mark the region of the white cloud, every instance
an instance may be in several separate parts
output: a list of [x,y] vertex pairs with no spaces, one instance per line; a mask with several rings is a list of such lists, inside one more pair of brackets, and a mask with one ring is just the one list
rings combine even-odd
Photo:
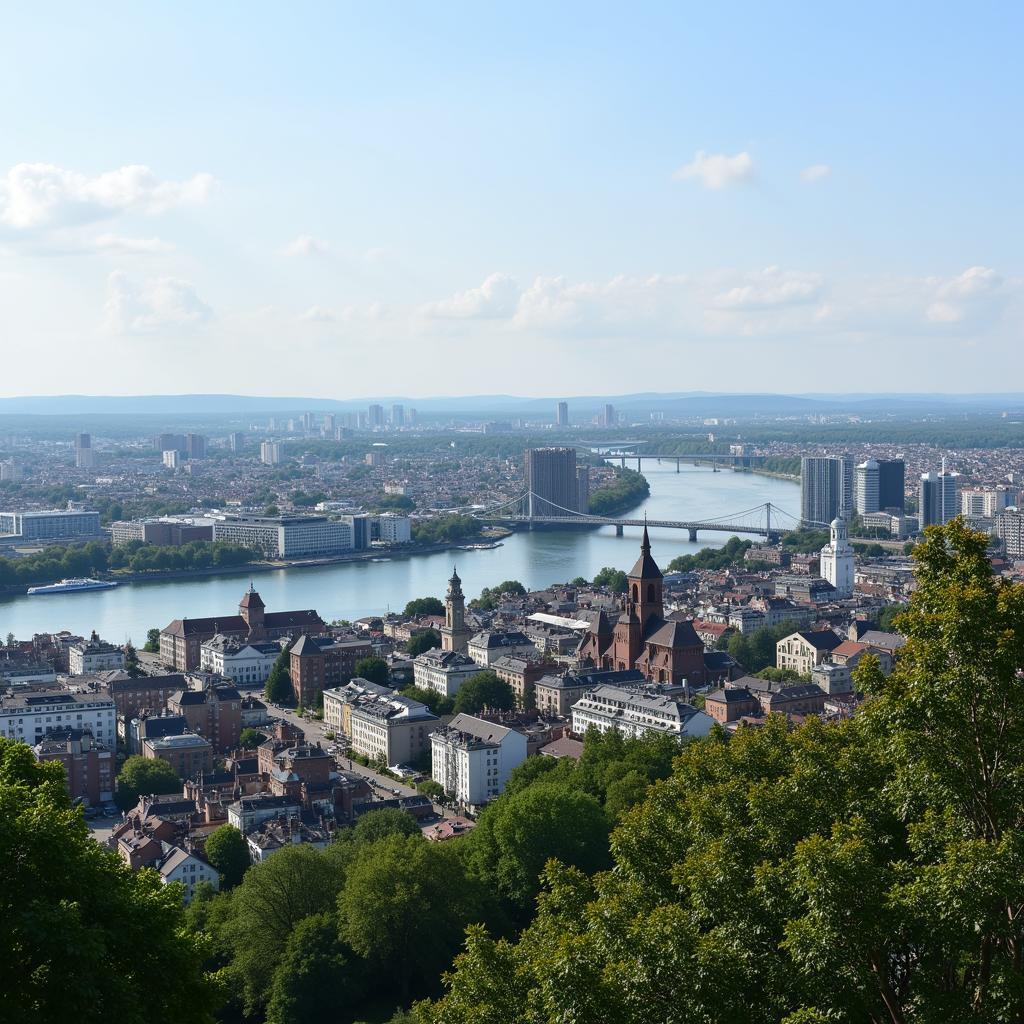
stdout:
[[311,235],[305,234],[294,238],[284,249],[284,255],[291,257],[301,257],[325,254],[331,250],[328,242],[318,239]]
[[744,283],[736,285],[716,295],[713,302],[716,307],[726,310],[762,310],[797,304],[813,302],[821,295],[823,284],[821,274],[783,271],[777,267],[769,267],[763,270],[747,275]]
[[137,238],[120,236],[112,234],[103,234],[96,237],[93,244],[97,251],[115,254],[157,255],[173,251],[174,246],[156,237],[148,238]]
[[22,163],[14,166],[0,182],[0,221],[17,230],[71,226],[103,219],[121,213],[159,214],[177,206],[205,202],[217,185],[216,178],[204,172],[183,181],[161,181],[151,169],[142,165],[131,165],[93,177],[45,163]]
[[995,312],[993,304],[1000,305],[1002,298],[1000,294],[1003,282],[1000,276],[989,268],[974,265],[956,277],[936,283],[933,290],[934,299],[926,308],[925,314],[928,321],[943,324],[956,324]]
[[745,151],[731,156],[724,154],[709,154],[702,150],[696,153],[693,161],[682,166],[674,172],[673,177],[678,180],[698,179],[707,188],[717,190],[752,180],[754,175],[754,166],[751,156]]
[[832,168],[826,164],[813,164],[801,170],[800,175],[801,179],[807,183],[813,183],[829,177],[832,172]]
[[493,273],[479,287],[460,292],[450,298],[430,303],[421,308],[421,313],[429,318],[442,319],[498,319],[510,317],[514,314],[520,295],[519,286],[511,276],[501,273]]
[[193,329],[208,321],[212,315],[212,310],[198,295],[194,286],[189,282],[166,276],[147,279],[140,282],[133,281],[121,271],[114,271],[108,276],[105,324],[108,329],[118,333],[144,333],[170,329]]
[[334,322],[337,318],[331,311],[315,304],[300,315],[300,320],[307,322],[322,323]]

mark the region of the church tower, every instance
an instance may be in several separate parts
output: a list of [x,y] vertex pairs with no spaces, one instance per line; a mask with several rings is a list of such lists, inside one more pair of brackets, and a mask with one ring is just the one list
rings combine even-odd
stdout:
[[851,598],[854,592],[854,569],[855,557],[848,540],[847,525],[844,519],[836,518],[830,525],[830,542],[820,550],[820,575],[835,587],[839,598]]
[[265,606],[260,596],[255,590],[252,582],[249,589],[243,596],[239,605],[239,613],[248,628],[248,639],[253,640],[262,639],[264,632],[264,620]]
[[465,600],[459,576],[453,566],[453,574],[449,581],[449,585],[446,597],[446,621],[441,630],[442,651],[466,652],[471,634],[465,623]]
[[644,630],[652,619],[662,619],[664,615],[663,590],[663,575],[651,555],[651,547],[647,527],[645,523],[642,539],[640,557],[628,575],[628,598],[629,604]]

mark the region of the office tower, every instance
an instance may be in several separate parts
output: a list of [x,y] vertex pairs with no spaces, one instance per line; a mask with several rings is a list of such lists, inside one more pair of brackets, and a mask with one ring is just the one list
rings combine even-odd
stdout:
[[855,462],[852,455],[845,453],[838,458],[840,465],[840,482],[839,515],[848,521],[853,516],[855,509],[855,496],[854,492],[855,478]]
[[902,459],[878,460],[879,474],[879,509],[884,510],[891,510],[901,514],[905,511],[905,465]]
[[181,467],[182,454],[178,451],[173,449],[162,452],[162,460],[164,467],[175,470]]
[[863,515],[878,512],[881,508],[879,495],[880,487],[880,470],[879,463],[873,459],[869,459],[856,467],[856,511],[858,515]]
[[958,474],[946,471],[944,459],[941,473],[925,473],[920,478],[918,515],[921,528],[932,525],[944,524],[956,516],[959,512],[957,496],[958,484]]
[[325,437],[333,437],[336,427],[336,418],[334,413],[328,413],[324,415],[322,423],[322,431]]
[[603,408],[602,419],[602,425],[605,427],[612,427],[616,425],[616,419],[614,407],[612,404],[605,404]]
[[405,413],[404,406],[400,404],[393,404],[391,408],[391,426],[396,429],[404,426],[405,420]]
[[229,438],[230,450],[234,453],[239,453],[243,451],[245,446],[245,433],[238,431],[230,433]]
[[408,426],[415,426],[417,423],[417,410],[414,408],[409,408],[406,412],[406,418]]
[[186,449],[185,435],[176,433],[165,432],[159,434],[154,438],[153,447],[160,452],[172,450],[178,451],[184,453]]
[[281,459],[281,443],[268,440],[261,443],[260,452],[260,459],[263,464],[268,465],[276,465],[280,463]]
[[563,447],[527,449],[524,454],[525,483],[529,494],[528,515],[533,516],[560,516],[571,515],[576,512],[579,495],[575,449]]
[[206,458],[206,453],[207,441],[205,436],[192,433],[188,433],[185,437],[185,453],[190,460]]
[[368,409],[368,425],[370,429],[381,429],[384,425],[384,409],[382,405],[376,404],[371,404]]
[[966,489],[960,493],[960,514],[969,518],[992,518],[1012,504],[1010,490],[1003,486],[993,488],[972,488]]
[[843,518],[835,518],[830,525],[830,542],[820,551],[820,575],[835,587],[839,598],[848,598],[853,596],[854,588],[854,553],[848,541],[847,524]]
[[303,432],[307,434],[312,432],[314,420],[313,414],[309,412],[304,412],[301,416],[301,424]]
[[576,470],[577,478],[577,502],[576,507],[579,512],[586,514],[589,510],[589,466],[585,465],[578,465]]
[[77,468],[83,469],[92,468],[94,464],[93,459],[93,451],[91,445],[91,435],[87,433],[80,433],[76,435],[75,444],[75,464]]
[[7,482],[20,482],[23,478],[23,471],[21,465],[12,459],[0,463],[0,481]]
[[845,467],[841,459],[830,457],[805,457],[801,461],[801,521],[808,526],[825,526],[839,515],[844,492],[844,479]]
[[564,401],[557,402],[556,415],[556,426],[562,428],[569,426],[568,404]]

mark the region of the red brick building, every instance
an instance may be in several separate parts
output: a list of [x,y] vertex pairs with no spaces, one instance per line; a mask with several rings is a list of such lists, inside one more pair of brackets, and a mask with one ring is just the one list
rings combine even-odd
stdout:
[[59,761],[64,768],[68,792],[73,801],[80,799],[93,807],[111,800],[113,796],[115,759],[110,749],[102,744],[96,743],[90,732],[71,729],[65,729],[48,735],[34,747],[35,756],[39,762]]

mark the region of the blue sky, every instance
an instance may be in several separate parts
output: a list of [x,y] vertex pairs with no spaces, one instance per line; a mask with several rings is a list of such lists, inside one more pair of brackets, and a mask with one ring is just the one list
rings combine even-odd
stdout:
[[1017,5],[735,4],[296,5],[176,4],[9,6],[0,38],[0,88],[5,108],[0,141],[0,393],[236,391],[349,397],[383,393],[613,393],[637,390],[1003,390],[1024,365],[1019,38],[1024,27]]

